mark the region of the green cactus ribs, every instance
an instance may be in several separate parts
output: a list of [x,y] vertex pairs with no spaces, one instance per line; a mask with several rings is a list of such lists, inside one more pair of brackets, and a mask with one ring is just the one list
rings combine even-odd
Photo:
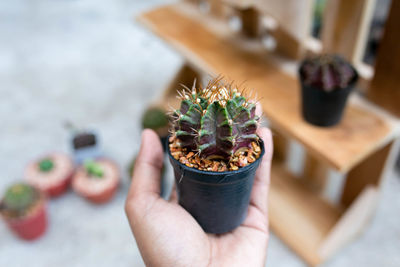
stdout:
[[4,214],[10,217],[20,217],[26,214],[29,209],[38,201],[40,197],[40,193],[33,187],[29,185],[23,183],[19,183],[10,187],[6,192],[1,204]]
[[355,71],[348,62],[338,55],[325,54],[309,58],[305,60],[300,69],[300,74],[303,78],[305,84],[313,86],[319,88],[328,92],[338,89],[346,88],[354,79],[356,75]]
[[224,83],[220,77],[209,82],[205,88],[197,88],[193,85],[192,89],[186,88],[178,94],[181,100],[180,109],[174,111],[173,116],[173,136],[176,137],[174,147],[180,147],[183,151],[192,152],[201,159],[213,160],[218,159],[226,162],[231,163],[236,156],[241,153],[246,153],[253,149],[254,144],[258,144],[259,138],[256,133],[258,126],[259,117],[255,113],[256,107],[255,103],[247,99],[243,92],[231,83]]

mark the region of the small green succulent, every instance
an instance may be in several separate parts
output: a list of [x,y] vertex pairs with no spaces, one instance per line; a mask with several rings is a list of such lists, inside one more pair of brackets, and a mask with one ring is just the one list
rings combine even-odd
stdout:
[[51,171],[54,167],[54,162],[49,158],[45,158],[41,160],[38,164],[39,168],[41,172],[47,172]]
[[162,109],[157,107],[153,107],[146,110],[142,118],[142,128],[145,129],[147,128],[155,130],[160,136],[164,134],[168,134],[168,130],[169,120],[168,116],[165,111],[165,110]]
[[92,160],[87,160],[84,162],[84,166],[86,171],[91,177],[98,178],[102,178],[104,175],[104,171],[101,165],[98,163]]
[[17,217],[21,216],[26,213],[29,208],[33,206],[40,196],[38,190],[31,186],[23,183],[18,183],[8,188],[3,199],[2,203],[2,207],[9,215],[13,217]]

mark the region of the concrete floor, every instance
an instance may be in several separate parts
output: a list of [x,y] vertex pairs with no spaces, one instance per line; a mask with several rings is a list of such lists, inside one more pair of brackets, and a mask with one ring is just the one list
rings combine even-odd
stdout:
[[[64,120],[70,120],[80,127],[94,128],[100,133],[105,153],[119,162],[124,173],[130,157],[138,150],[140,133],[139,121],[142,110],[160,91],[182,62],[180,57],[152,34],[133,22],[133,15],[166,1],[88,0],[2,0],[0,5],[0,119],[2,126],[0,133],[1,169],[0,189],[2,193],[10,183],[21,179],[24,165],[29,161],[46,152],[56,150],[69,151],[68,143],[69,133],[63,126]],[[92,206],[71,192],[61,198],[51,202],[49,208],[51,223],[47,234],[35,243],[25,243],[15,238],[7,229],[4,223],[0,222],[0,266],[98,266],[143,266],[142,261],[124,215],[123,205],[128,183],[125,175],[124,184],[117,196],[111,203],[103,206]],[[367,231],[357,240],[345,248],[324,266],[400,266],[400,197],[400,179],[393,175],[387,178],[377,213]],[[268,252],[268,266],[305,266],[303,262],[276,237],[272,235]]]

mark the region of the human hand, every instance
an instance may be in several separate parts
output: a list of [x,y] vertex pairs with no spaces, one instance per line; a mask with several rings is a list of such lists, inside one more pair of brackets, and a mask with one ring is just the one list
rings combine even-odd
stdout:
[[264,266],[265,262],[269,235],[268,224],[268,195],[273,144],[270,130],[266,128],[260,128],[258,134],[263,139],[266,152],[256,173],[247,216],[244,222],[232,232],[219,235],[205,233],[193,217],[183,208],[178,204],[176,190],[174,189],[168,202],[160,197],[161,170],[163,163],[163,153],[161,144],[157,135],[151,130],[143,130],[141,148],[135,166],[130,189],[125,205],[125,210],[137,244],[146,266]]

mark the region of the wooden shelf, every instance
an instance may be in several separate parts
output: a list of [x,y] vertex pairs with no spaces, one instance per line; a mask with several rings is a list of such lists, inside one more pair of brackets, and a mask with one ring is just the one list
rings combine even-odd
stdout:
[[342,121],[338,126],[327,129],[312,126],[303,120],[300,113],[300,99],[298,82],[295,77],[290,76],[281,71],[269,60],[266,52],[262,53],[242,48],[243,43],[236,42],[236,36],[225,29],[221,33],[221,28],[215,27],[213,29],[201,21],[198,12],[191,12],[187,5],[175,4],[150,11],[139,16],[138,20],[166,41],[184,56],[188,62],[197,67],[203,72],[213,75],[221,74],[228,78],[240,82],[246,81],[245,86],[256,90],[265,114],[275,127],[288,137],[295,139],[304,145],[308,152],[338,171],[346,172],[359,163],[371,153],[382,147],[390,141],[391,126],[384,118],[359,106],[349,105]]
[[279,164],[273,164],[271,172],[271,184],[269,198],[269,213],[270,223],[272,230],[308,262],[315,265],[321,262],[321,258],[317,252],[320,246],[323,242],[330,231],[342,215],[342,210],[333,206],[321,198],[317,196],[295,177],[288,172]]
[[[186,62],[165,90],[163,96],[157,104],[166,107],[178,108],[179,102],[176,98],[176,92],[181,82],[189,87],[195,78],[204,78],[204,73],[216,76],[222,74],[229,80],[245,83],[246,88],[254,89],[260,99],[264,113],[272,123],[272,128],[276,134],[274,148],[276,152],[272,166],[269,202],[269,219],[272,230],[309,264],[315,266],[325,261],[359,233],[367,223],[374,212],[385,171],[394,154],[393,140],[396,136],[396,124],[376,110],[367,108],[369,104],[363,100],[356,104],[349,103],[342,122],[337,126],[330,128],[313,127],[301,118],[299,86],[296,77],[288,75],[280,68],[276,57],[270,55],[259,45],[232,32],[225,23],[201,13],[192,5],[186,3],[162,7],[143,14],[137,19],[166,41],[186,58]],[[339,205],[333,205],[319,196],[317,184],[325,185],[326,167],[330,167],[347,174]],[[282,163],[287,157],[287,146],[290,139],[295,139],[303,145],[307,151],[305,165],[301,179],[288,172]],[[232,1],[243,4],[249,1]]]
[[315,194],[298,178],[291,174],[279,163],[273,163],[271,171],[271,182],[269,198],[269,217],[272,230],[309,264],[313,266],[317,265],[327,260],[345,244],[352,240],[363,228],[374,212],[379,194],[377,188],[370,186],[366,187],[348,209],[334,206]]

